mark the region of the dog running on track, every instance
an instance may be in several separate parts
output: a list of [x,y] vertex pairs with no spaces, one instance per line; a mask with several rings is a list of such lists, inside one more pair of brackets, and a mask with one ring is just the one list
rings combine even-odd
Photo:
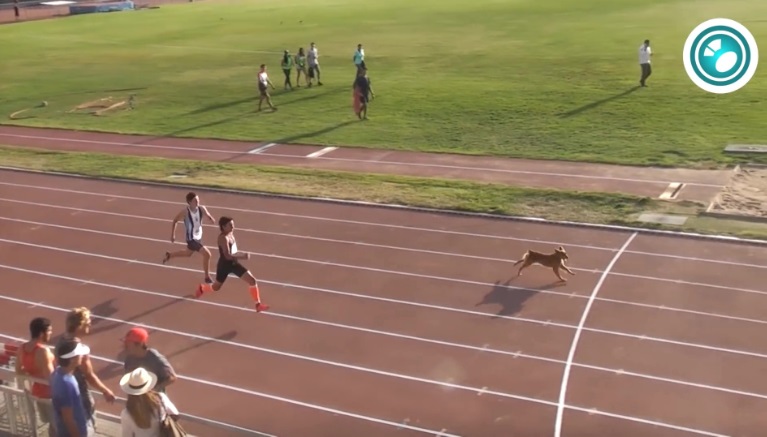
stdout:
[[565,270],[570,274],[574,276],[576,274],[568,268],[565,263],[569,258],[564,248],[560,245],[553,253],[547,254],[530,250],[525,253],[522,258],[514,263],[514,267],[522,263],[522,266],[519,268],[517,276],[521,276],[523,270],[528,267],[534,264],[538,264],[547,267],[552,268],[555,274],[562,283],[567,281],[563,278],[560,272],[560,268]]

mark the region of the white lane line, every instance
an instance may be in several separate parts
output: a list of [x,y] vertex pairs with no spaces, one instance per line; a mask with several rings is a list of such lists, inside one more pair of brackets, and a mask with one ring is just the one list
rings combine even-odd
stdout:
[[[371,267],[344,264],[272,254],[252,252],[253,255],[284,260],[359,270],[372,271],[378,273],[390,274],[414,277],[422,279],[428,279],[460,283],[485,287],[496,287],[511,290],[546,294],[571,298],[588,299],[587,295],[578,294],[578,292],[565,292],[543,289],[528,288],[466,280],[462,279],[375,268]],[[167,240],[89,229],[12,218],[0,216],[0,220],[24,223],[33,225],[51,227],[77,232],[84,232],[123,238],[163,243]],[[767,295],[767,291],[762,291],[711,284],[691,282],[673,279],[609,272],[610,275],[621,276],[700,287],[712,288],[756,294]],[[706,315],[714,314],[691,310],[632,302],[606,298],[597,298],[597,300],[636,306],[662,309],[672,311],[676,310],[693,314]],[[759,323],[764,323],[756,319],[743,318],[724,315],[717,315],[720,317]],[[595,273],[604,273],[600,270],[580,269],[574,268],[574,270]],[[204,246],[211,250],[216,250],[215,246]],[[140,216],[130,216],[140,218]]]
[[[486,261],[513,263],[516,259],[499,258],[423,249],[346,240],[319,237],[307,235],[277,232],[239,227],[238,232],[255,233],[284,237],[341,244],[347,244],[356,246],[387,249],[452,257],[456,257]],[[21,204],[39,207],[96,214],[161,222],[167,222],[167,218],[161,218],[83,208],[5,198],[0,198],[0,202]],[[752,264],[729,261],[700,258],[639,251],[627,250],[625,254],[635,254],[656,257],[678,259],[695,262],[702,262],[761,269],[767,269],[767,264]],[[591,269],[586,269],[570,267],[575,270],[584,272],[601,273],[601,270]],[[202,224],[205,228],[218,229],[216,224]],[[611,250],[607,248],[595,248],[599,250]],[[612,273],[630,276],[635,276],[630,274]],[[635,277],[649,278],[645,276],[637,276]]]
[[[291,218],[339,223],[362,226],[378,227],[401,230],[462,236],[476,238],[484,238],[496,240],[526,242],[539,244],[560,245],[585,249],[616,252],[617,248],[578,244],[558,241],[531,239],[501,235],[486,234],[456,231],[383,223],[370,222],[286,213],[270,211],[248,209],[219,205],[206,205],[212,209],[221,209],[252,214],[270,215]],[[117,198],[121,199],[178,206],[179,202],[157,199],[111,194],[59,188],[13,183],[0,181],[0,185],[19,187],[47,191],[61,192],[99,197]],[[660,253],[637,251],[626,251],[626,253],[658,257],[670,258],[698,262],[706,262],[747,267],[767,269],[767,264],[753,264],[684,256]]]
[[[420,378],[361,367],[336,363],[337,365],[354,370],[361,370],[386,376],[396,377],[408,380],[468,391],[476,394],[479,393],[529,402],[552,407],[559,406],[556,402],[501,392]],[[335,410],[320,406],[278,397],[227,385],[187,377],[182,379],[196,380],[209,385],[219,386],[228,390],[242,392],[309,407],[347,416],[380,423],[392,426],[405,428],[434,435],[438,431],[415,427],[410,425],[382,420],[343,411]],[[93,315],[94,318],[132,326],[139,326],[155,331],[193,338],[209,342],[225,344],[250,349],[266,351],[270,350],[250,345],[240,344],[235,342],[167,329],[141,323],[124,321],[120,319]],[[727,437],[712,432],[640,418],[626,416],[595,410],[594,414],[618,418],[630,421],[683,431],[690,433],[715,437]],[[332,362],[279,351],[272,351],[277,354],[327,364]],[[41,304],[41,307],[60,312],[67,313],[70,309]],[[0,299],[11,301],[24,304],[28,301],[3,295],[0,295]],[[591,411],[581,407],[575,407],[564,405],[565,408],[581,411]],[[453,437],[458,436],[446,435]]]
[[[574,325],[511,316],[499,315],[468,310],[419,303],[366,295],[295,284],[286,284],[260,279],[260,283],[277,285],[299,290],[305,290],[361,298],[445,311],[474,315],[482,317],[491,317],[495,319],[505,319],[547,326],[551,326],[568,329],[577,329]],[[596,328],[584,328],[583,331],[605,334],[653,342],[657,342],[714,351],[767,359],[767,355],[759,353],[686,342],[650,336],[633,334]],[[60,248],[0,238],[0,242],[15,244],[44,249],[125,262],[130,264],[143,265],[187,271],[199,273],[199,270],[175,266],[155,264],[134,259],[128,259],[99,254]]]
[[326,147],[324,148],[309,154],[305,157],[310,158],[317,158],[338,149],[338,147]]
[[[177,374],[178,379],[190,381],[209,386],[220,388],[226,390],[286,403],[329,413],[399,428],[403,428],[427,434],[434,435],[438,431],[398,423],[376,418],[331,408],[320,405],[295,400],[265,393],[198,378]],[[96,355],[90,355],[90,357],[105,362],[122,366],[123,362],[118,361]],[[0,337],[11,339],[22,342],[26,340],[17,337],[4,334],[0,334]],[[66,312],[69,310],[56,307],[48,306],[49,309],[62,312]],[[448,434],[449,437],[462,437],[457,435]],[[148,327],[146,325],[132,324],[133,325]]]
[[273,147],[279,145],[276,143],[269,143],[262,146],[252,149],[247,152],[249,154],[261,154],[265,151]]
[[[562,173],[530,171],[454,165],[422,163],[418,163],[403,161],[392,161],[340,158],[320,157],[319,159],[343,162],[417,167],[502,173],[511,174],[522,174],[592,180],[604,180],[648,184],[667,184],[672,181],[631,178],[623,178],[603,176]],[[146,146],[146,144],[139,144],[114,141],[98,141],[94,140],[26,135],[0,133],[0,136],[15,138],[21,138],[59,142],[67,142],[121,146],[129,147]],[[269,153],[262,156],[301,159],[306,159],[302,156]],[[235,152],[212,149],[188,148],[188,150],[212,152],[217,153],[242,153],[239,151]],[[691,182],[686,185],[721,188],[722,184],[708,184]],[[164,146],[151,146],[157,148],[171,148],[178,149],[178,147]]]
[[594,288],[588,301],[585,307],[578,325],[575,331],[563,373],[555,422],[555,437],[561,437],[562,423],[564,408],[570,373],[580,337],[594,301],[597,295],[609,273],[626,249],[638,234],[635,232],[626,241],[610,262]]
[[[510,351],[491,348],[489,344],[477,346],[404,334],[302,317],[271,311],[261,315],[280,318],[342,329],[362,332],[377,335],[479,352],[494,354],[564,365],[567,361],[528,354],[519,351]],[[137,288],[123,286],[45,272],[0,264],[0,268],[21,272],[36,276],[43,276],[61,280],[107,288],[126,293],[135,293],[204,305],[251,313],[255,312],[251,308],[191,298]],[[767,394],[762,394],[723,387],[669,378],[588,364],[573,362],[572,366],[613,374],[618,374],[673,384],[681,385],[762,399],[767,400]],[[482,391],[488,388],[483,386]]]

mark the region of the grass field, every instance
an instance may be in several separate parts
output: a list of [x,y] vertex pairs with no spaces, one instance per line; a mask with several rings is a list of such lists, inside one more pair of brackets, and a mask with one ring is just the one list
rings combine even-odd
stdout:
[[[721,151],[728,142],[767,143],[766,109],[767,71],[760,69],[747,87],[731,95],[715,96],[701,91],[687,79],[680,56],[686,36],[699,22],[722,15],[743,22],[766,48],[767,43],[767,2],[748,0],[650,0],[643,2],[616,0],[386,0],[211,0],[144,11],[88,15],[0,27],[0,44],[3,48],[3,78],[0,84],[0,113],[8,124],[6,115],[47,99],[50,107],[28,113],[34,117],[12,123],[122,132],[392,148],[646,165],[711,166],[734,162]],[[282,50],[308,46],[312,40],[318,43],[325,86],[283,93],[279,61]],[[370,74],[378,97],[371,106],[371,121],[351,123],[352,54],[358,42],[365,43]],[[102,117],[65,113],[77,104],[105,96],[124,97],[136,92],[138,110]],[[259,63],[268,63],[277,88],[273,99],[280,109],[277,113],[254,113],[255,77]],[[653,73],[647,89],[635,89],[638,80],[637,49],[643,39],[651,38],[655,52]]]
[[[520,188],[499,184],[478,183],[439,179],[310,170],[282,167],[258,167],[236,164],[137,157],[92,153],[48,151],[0,146],[3,165],[18,168],[133,180],[172,183],[302,196],[331,198],[465,211],[603,224],[615,224],[716,234],[723,234],[747,238],[767,239],[767,225],[762,224],[699,217],[695,215],[707,206],[690,202],[671,203],[628,195]],[[643,212],[676,213],[690,216],[684,227],[654,225],[634,221]],[[183,179],[170,178],[171,175],[186,175]]]

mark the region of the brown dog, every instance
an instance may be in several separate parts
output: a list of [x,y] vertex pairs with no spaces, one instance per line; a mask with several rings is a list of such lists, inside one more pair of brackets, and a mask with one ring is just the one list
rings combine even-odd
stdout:
[[521,276],[522,270],[534,264],[538,264],[547,267],[552,268],[555,274],[562,283],[567,281],[561,276],[560,267],[572,275],[576,274],[568,268],[565,263],[569,258],[564,248],[560,245],[553,253],[547,254],[529,250],[524,254],[522,258],[514,263],[514,266],[523,263],[518,272],[517,276]]

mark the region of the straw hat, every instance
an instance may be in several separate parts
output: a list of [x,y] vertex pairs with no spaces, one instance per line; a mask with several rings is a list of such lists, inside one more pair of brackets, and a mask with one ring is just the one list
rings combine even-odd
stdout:
[[120,381],[120,387],[126,394],[133,395],[142,395],[147,393],[153,389],[157,382],[157,375],[140,367],[123,376]]

